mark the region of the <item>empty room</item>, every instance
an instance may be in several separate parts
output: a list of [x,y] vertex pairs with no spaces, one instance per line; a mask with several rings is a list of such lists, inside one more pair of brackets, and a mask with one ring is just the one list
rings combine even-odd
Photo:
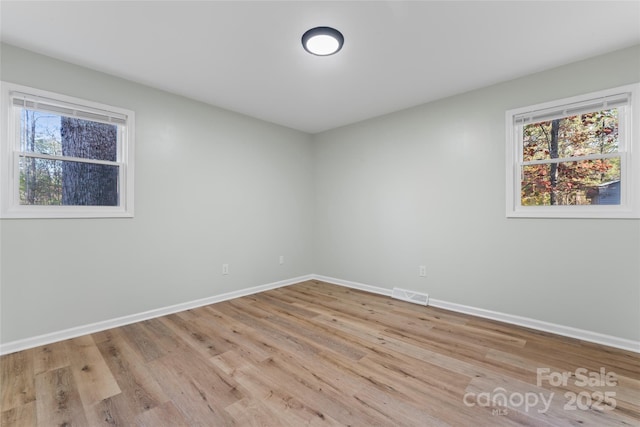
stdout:
[[1,1],[0,11],[0,426],[25,426],[640,426],[640,1]]

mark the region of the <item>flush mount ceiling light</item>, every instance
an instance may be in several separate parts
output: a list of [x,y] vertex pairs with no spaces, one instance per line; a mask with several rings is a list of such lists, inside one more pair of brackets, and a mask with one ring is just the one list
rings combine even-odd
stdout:
[[319,56],[327,56],[337,53],[342,48],[344,41],[343,35],[336,29],[329,27],[315,27],[305,32],[302,37],[302,44],[305,50],[310,53]]

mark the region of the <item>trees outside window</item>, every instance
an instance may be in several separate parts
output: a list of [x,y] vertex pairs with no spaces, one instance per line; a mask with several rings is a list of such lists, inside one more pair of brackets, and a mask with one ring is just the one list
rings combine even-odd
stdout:
[[2,117],[8,117],[6,138],[2,147],[5,160],[2,164],[2,211],[3,217],[90,217],[133,216],[133,112],[25,87],[3,83],[3,109],[8,111]]
[[[604,184],[620,180],[619,132],[618,109],[610,109],[591,112],[553,120],[528,124],[523,127],[522,149],[523,162],[531,162],[523,168],[523,175],[521,183],[521,205],[526,206],[563,205],[600,205],[601,199],[597,197],[598,188]],[[536,163],[536,160],[552,160],[552,163]],[[613,155],[613,157],[596,157],[599,155]],[[584,160],[572,160],[576,158],[589,157]],[[566,159],[570,161],[560,161],[555,159]]]
[[640,217],[639,206],[640,176],[638,119],[633,116],[632,111],[638,111],[638,85],[632,85],[606,91],[508,111],[506,115],[507,129],[507,216],[542,217]]

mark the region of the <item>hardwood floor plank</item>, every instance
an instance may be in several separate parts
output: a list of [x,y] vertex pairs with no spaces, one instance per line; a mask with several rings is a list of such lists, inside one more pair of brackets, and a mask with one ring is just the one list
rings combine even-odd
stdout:
[[281,414],[286,423],[291,423],[299,425],[309,425],[323,420],[333,426],[334,422],[332,418],[319,409],[318,402],[309,403],[303,399],[308,391],[298,387],[291,387],[296,380],[289,375],[285,375],[281,372],[276,373],[266,365],[262,364],[258,366],[246,366],[236,371],[233,376],[246,389],[249,396],[275,411]]
[[153,377],[141,357],[130,347],[120,331],[116,330],[111,338],[98,344],[98,348],[122,392],[124,411],[128,414],[127,419],[133,418],[139,414],[170,400]]
[[402,402],[405,409],[413,408],[414,412],[421,411],[422,413],[442,415],[444,411],[448,413],[448,421],[456,425],[468,425],[474,418],[469,409],[459,405],[457,400],[462,398],[462,393],[458,393],[458,399],[451,399],[451,397],[436,388],[429,387],[426,382],[408,373],[412,372],[413,366],[403,366],[404,375],[398,376],[396,371],[388,369],[385,365],[376,363],[364,357],[359,363],[351,363],[344,359],[333,357],[324,359],[350,377],[357,378],[360,384],[359,395],[365,389],[372,393],[375,388],[381,393],[375,395],[385,395],[387,400],[382,402]]
[[269,292],[264,292],[259,294],[251,295],[253,303],[260,305],[268,304],[282,312],[295,315],[299,318],[313,318],[319,314],[315,311],[309,309],[297,304],[296,300],[284,300]]
[[244,394],[235,380],[206,360],[195,350],[185,348],[183,354],[166,356],[155,360],[148,363],[154,377],[188,422],[194,425],[233,425],[233,419],[224,411],[225,407],[243,398]]
[[171,315],[161,319],[161,320],[167,328],[173,331],[176,335],[181,336],[184,342],[197,352],[201,353],[204,358],[208,358],[224,352],[230,349],[229,343],[221,339],[208,328],[202,326],[198,323],[196,317],[191,320],[184,320],[184,318],[176,315]]
[[151,361],[163,356],[165,353],[155,342],[151,335],[147,332],[143,326],[143,323],[136,323],[124,326],[121,329],[124,337],[130,345],[138,354],[142,356],[145,362]]
[[[193,426],[437,426],[550,426],[640,426],[640,354],[431,307],[427,307],[313,280],[207,306],[0,357],[1,421],[3,426]],[[579,382],[584,374],[598,376],[600,372],[610,373],[616,381],[605,384]],[[564,384],[552,381],[565,374]],[[540,396],[551,399],[545,408]],[[608,392],[608,401],[597,400]]]
[[279,308],[271,307],[267,304],[261,304],[260,309],[266,313],[272,314],[264,319],[282,332],[306,341],[313,345],[334,351],[354,360],[362,358],[366,353],[362,350],[350,344],[347,340],[335,338],[329,329],[310,319],[289,313]]
[[276,349],[266,342],[263,336],[253,329],[234,319],[216,310],[212,307],[207,307],[203,312],[203,316],[200,321],[209,322],[217,326],[217,332],[230,346],[232,350],[227,351],[226,353],[233,351],[241,357],[246,357],[257,363],[270,357]]
[[48,425],[65,426],[84,426],[88,425],[79,392],[72,374],[71,368],[67,366],[53,370],[48,370],[36,375],[37,418],[42,425],[45,421]]
[[253,360],[247,360],[246,356],[237,353],[232,350],[227,352],[217,355],[209,359],[209,362],[213,364],[217,368],[229,376],[233,377],[236,371],[241,368],[255,364]]
[[85,411],[88,421],[88,425],[92,427],[101,427],[128,426],[138,413],[132,412],[124,395],[119,394],[104,399],[88,407],[85,407]]
[[64,342],[53,343],[33,349],[34,353],[34,374],[37,375],[41,373],[69,366],[69,360],[67,354],[67,348]]
[[[141,322],[138,324],[147,336],[152,340],[155,345],[156,350],[164,356],[174,354],[180,354],[187,344],[181,337],[175,334],[173,330],[166,326],[162,318],[157,318]],[[158,357],[155,357],[151,360],[154,360]]]
[[[326,307],[332,310],[339,308],[338,313],[344,313],[355,312],[360,317],[371,315],[375,318],[376,313],[387,316],[392,315],[402,320],[398,326],[417,320],[426,321],[428,326],[440,324],[467,324],[469,319],[452,312],[431,307],[427,310],[422,306],[359,290],[336,286],[326,287],[325,283],[313,280],[299,284],[294,287],[280,288],[273,291],[290,292],[295,296],[299,288],[306,291],[299,294],[314,311],[320,306],[309,296],[330,295],[335,298],[334,303],[327,305],[319,305],[322,307]],[[383,319],[383,323],[389,325],[387,321]]]
[[449,325],[447,326],[439,325],[433,327],[431,333],[442,333],[451,336],[455,336],[458,341],[480,345],[494,349],[513,348],[522,348],[526,345],[526,340],[521,338],[517,338],[509,335],[493,331],[483,330],[484,329],[466,325]]
[[[401,313],[393,311],[389,311],[389,306],[379,306],[376,310],[370,309],[366,305],[350,303],[345,300],[340,300],[329,306],[315,305],[313,309],[318,314],[324,316],[336,316],[341,317],[345,316],[360,320],[380,329],[385,328],[396,330],[401,333],[413,333],[417,335],[427,334],[434,324],[429,318],[423,316],[417,317],[407,317],[407,313]],[[303,294],[302,300],[306,299],[307,295]],[[293,292],[289,291],[289,295],[296,295]],[[407,303],[403,303],[409,305],[414,305]]]
[[240,308],[226,302],[216,305],[216,310],[228,316],[236,318],[247,327],[253,330],[261,336],[266,348],[268,348],[272,351],[277,351],[280,349],[287,349],[307,356],[312,357],[318,353],[318,348],[307,341],[291,335],[265,320],[265,314],[254,310],[254,314],[260,315],[256,317]]
[[1,412],[0,417],[0,426],[5,427],[33,427],[37,426],[36,402],[32,400],[32,402],[9,409]]
[[617,376],[617,385],[615,386],[616,396],[618,403],[618,407],[624,406],[624,404],[628,404],[633,411],[640,413],[640,380],[630,378],[621,376]]
[[83,405],[85,409],[105,399],[120,393],[121,391],[113,375],[95,344],[91,336],[83,336],[66,341],[67,351],[70,361],[71,368]]
[[331,366],[317,363],[322,359],[318,358],[305,364],[300,363],[295,356],[284,353],[260,364],[259,371],[263,377],[271,383],[280,387],[283,393],[289,390],[296,390],[295,397],[309,409],[309,413],[314,421],[316,416],[323,420],[329,418],[339,420],[344,424],[356,425],[360,423],[367,425],[375,425],[377,419],[365,408],[361,407],[353,397],[353,393],[360,389],[365,383],[359,380],[346,377]]
[[402,381],[415,388],[420,395],[431,396],[431,400],[458,400],[462,398],[463,393],[471,378],[451,371],[437,365],[407,357],[398,353],[388,352],[370,355],[363,359],[363,365],[374,364],[384,370],[387,376],[395,379],[392,383]]
[[305,420],[291,415],[290,412],[274,409],[257,399],[243,399],[235,403],[226,407],[225,409],[239,426],[254,426],[259,427],[266,426],[297,427],[301,425],[306,425]]
[[139,415],[135,419],[135,425],[139,427],[156,427],[160,426],[183,427],[187,427],[191,426],[186,418],[181,413],[171,401],[170,401],[151,409]]
[[0,369],[0,383],[1,405],[2,411],[4,411],[28,404],[35,400],[35,390],[34,367],[33,359],[34,351],[32,348],[24,351],[2,356]]
[[377,415],[380,425],[398,427],[404,426],[408,427],[424,425],[437,427],[455,425],[448,421],[441,420],[425,411],[420,410],[405,402],[392,397],[387,393],[375,387],[364,387],[354,394],[354,397],[362,407],[368,408]]

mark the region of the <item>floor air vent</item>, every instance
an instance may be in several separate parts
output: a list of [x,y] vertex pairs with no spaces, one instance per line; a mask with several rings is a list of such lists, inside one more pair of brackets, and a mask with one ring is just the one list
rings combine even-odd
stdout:
[[422,305],[427,306],[428,304],[428,294],[407,290],[399,288],[393,288],[392,297],[401,300]]

